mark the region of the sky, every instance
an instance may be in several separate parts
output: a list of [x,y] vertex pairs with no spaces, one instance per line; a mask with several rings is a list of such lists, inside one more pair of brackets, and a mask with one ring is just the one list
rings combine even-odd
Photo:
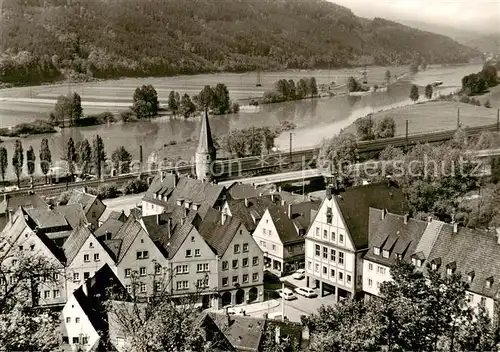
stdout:
[[487,33],[500,32],[500,0],[456,0],[452,1],[436,0],[329,0],[340,5],[350,8],[356,15],[367,18],[380,17],[393,20],[407,20],[424,22],[478,32]]

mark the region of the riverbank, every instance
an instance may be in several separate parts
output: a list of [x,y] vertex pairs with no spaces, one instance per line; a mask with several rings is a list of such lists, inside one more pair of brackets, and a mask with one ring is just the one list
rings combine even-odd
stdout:
[[[395,136],[404,136],[406,132],[406,121],[408,121],[408,133],[413,134],[428,133],[443,130],[451,130],[457,128],[457,122],[458,110],[460,107],[460,122],[463,127],[470,127],[479,126],[496,123],[496,117],[497,111],[494,109],[464,103],[448,101],[428,101],[373,113],[372,118],[374,123],[388,117],[394,119],[396,126]],[[351,133],[356,134],[356,127],[355,122],[344,129],[341,133]]]

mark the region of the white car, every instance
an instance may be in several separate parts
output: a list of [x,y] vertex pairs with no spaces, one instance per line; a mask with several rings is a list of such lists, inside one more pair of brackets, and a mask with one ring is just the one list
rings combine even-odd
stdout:
[[295,279],[300,280],[304,278],[305,278],[305,270],[303,269],[299,269],[291,276]]
[[317,297],[317,293],[312,289],[307,287],[299,287],[295,288],[295,293],[296,293],[305,297],[312,298]]
[[285,289],[281,289],[277,290],[277,292],[280,296],[286,300],[292,300],[297,299],[297,298],[291,290],[287,288],[283,288]]

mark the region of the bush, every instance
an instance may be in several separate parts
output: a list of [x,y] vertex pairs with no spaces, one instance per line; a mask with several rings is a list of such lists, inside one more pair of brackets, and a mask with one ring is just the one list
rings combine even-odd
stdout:
[[471,99],[466,95],[463,95],[461,96],[459,101],[463,103],[470,103]]
[[66,205],[68,202],[72,194],[72,191],[63,191],[59,196],[57,202],[60,205]]
[[133,112],[129,110],[128,110],[120,113],[119,118],[122,122],[126,122],[135,118],[135,116]]
[[483,107],[490,108],[491,108],[491,105],[489,100],[486,100],[483,105],[485,106]]
[[53,125],[47,121],[41,120],[37,120],[29,123],[22,123],[10,128],[0,128],[0,135],[10,137],[18,137],[22,135],[29,135],[38,134],[51,133],[56,132]]
[[100,200],[111,198],[114,198],[118,196],[119,192],[116,185],[114,184],[102,184],[97,187],[97,189],[93,188],[89,188],[87,192],[90,194],[97,196]]
[[145,180],[137,179],[133,179],[135,180],[130,180],[126,182],[123,186],[121,190],[123,195],[130,194],[135,194],[145,192],[148,188],[148,184]]
[[239,103],[235,102],[233,103],[232,104],[229,112],[232,113],[238,113],[240,109]]

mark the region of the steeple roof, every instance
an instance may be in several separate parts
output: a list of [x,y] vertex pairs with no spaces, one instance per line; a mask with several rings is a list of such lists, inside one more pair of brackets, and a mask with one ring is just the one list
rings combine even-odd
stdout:
[[210,127],[208,119],[208,114],[204,114],[206,115],[202,118],[202,123],[200,133],[199,143],[197,151],[199,153],[211,153],[214,149],[213,141]]

